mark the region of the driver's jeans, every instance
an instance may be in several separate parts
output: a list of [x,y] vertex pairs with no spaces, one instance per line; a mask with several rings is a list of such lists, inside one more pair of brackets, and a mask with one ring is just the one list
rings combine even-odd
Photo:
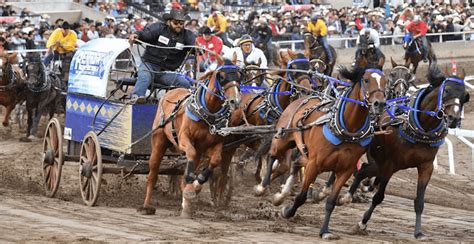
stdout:
[[[144,62],[140,64],[137,72],[138,74],[137,81],[134,88],[133,95],[140,96],[145,96],[147,90],[150,86],[153,80],[157,81],[161,85],[166,86],[170,86],[189,88],[191,84],[183,75],[176,72],[159,72],[164,70],[157,65],[152,63]],[[155,72],[150,72],[149,70],[153,71]]]
[[333,59],[332,53],[329,47],[328,41],[327,40],[327,36],[319,36],[318,38],[317,36],[317,41],[322,45],[325,51],[329,61],[332,61]]
[[52,60],[58,60],[62,57],[61,56],[67,55],[67,53],[63,54],[61,54],[55,51],[51,52],[49,52],[48,55],[47,54],[43,60],[43,64],[46,66],[50,66],[48,65],[50,64]]
[[422,43],[422,47],[424,51],[423,54],[423,59],[426,59],[428,56],[429,51],[428,48],[428,44],[426,36],[420,36],[419,38],[421,39]]

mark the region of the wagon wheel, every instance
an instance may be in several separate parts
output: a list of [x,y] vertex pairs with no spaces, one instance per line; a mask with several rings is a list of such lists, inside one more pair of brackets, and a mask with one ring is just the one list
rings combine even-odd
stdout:
[[52,118],[47,126],[43,142],[43,157],[42,164],[43,180],[43,184],[46,196],[53,198],[58,189],[60,181],[62,169],[62,166],[64,162],[63,151],[63,145],[62,130],[59,122],[57,118]]
[[80,189],[83,201],[86,205],[90,206],[94,206],[98,199],[103,168],[102,163],[102,158],[100,145],[97,137],[94,132],[90,132],[86,134],[81,145],[79,164]]
[[227,207],[230,203],[232,197],[234,180],[235,176],[235,167],[232,163],[228,169],[227,174],[223,174],[222,168],[217,168],[210,179],[209,184],[212,201],[217,208],[223,208]]

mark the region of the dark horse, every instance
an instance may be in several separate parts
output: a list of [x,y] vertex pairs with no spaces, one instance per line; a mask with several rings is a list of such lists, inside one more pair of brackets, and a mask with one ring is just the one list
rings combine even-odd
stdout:
[[[411,63],[413,67],[413,73],[416,74],[417,68],[420,61],[423,60],[422,45],[421,40],[419,39],[414,39],[408,34],[404,37],[403,42],[403,46],[406,51],[405,52],[405,57],[404,55],[405,62],[405,66],[409,68]],[[428,54],[428,58],[431,62],[435,57],[434,51],[431,47],[431,43],[428,39],[427,41],[429,50],[430,50]]]
[[425,191],[433,171],[433,162],[440,146],[444,141],[448,128],[454,128],[459,125],[464,104],[469,101],[469,94],[466,90],[464,83],[464,73],[460,77],[443,74],[436,65],[436,62],[431,62],[426,76],[431,86],[421,89],[411,97],[409,105],[411,109],[407,112],[407,119],[400,125],[389,127],[393,132],[390,134],[376,135],[368,150],[369,165],[361,170],[358,174],[350,189],[349,194],[353,194],[363,178],[376,176],[379,183],[378,189],[372,200],[371,206],[365,213],[361,221],[355,227],[355,233],[366,233],[367,224],[376,206],[383,201],[387,184],[395,172],[409,168],[418,168],[418,180],[416,196],[414,203],[416,218],[414,237],[418,239],[424,238],[421,228],[421,215],[423,211]]
[[16,60],[18,54],[14,53],[9,55],[8,54],[4,54],[0,56],[1,63],[0,64],[1,77],[0,84],[0,105],[6,106],[6,112],[2,123],[5,127],[9,125],[9,118],[12,111],[19,102],[23,100],[23,96],[22,92],[24,88],[23,81],[17,70],[16,71],[13,64]]
[[25,94],[26,100],[26,107],[28,115],[28,125],[26,133],[26,140],[23,141],[28,141],[35,138],[37,134],[38,125],[43,114],[47,112],[51,119],[54,115],[58,106],[64,106],[61,96],[61,91],[65,89],[65,88],[60,78],[55,73],[48,73],[38,53],[28,55],[27,59],[28,61],[26,65],[27,87]]
[[[197,89],[191,93],[188,89],[180,88],[169,91],[161,98],[153,125],[154,130],[151,141],[152,150],[149,162],[149,170],[144,205],[138,210],[144,214],[155,214],[155,209],[151,204],[152,191],[155,186],[161,161],[167,149],[177,150],[183,152],[187,159],[187,163],[184,175],[185,187],[183,191],[183,198],[181,215],[188,218],[192,216],[191,202],[212,173],[214,168],[221,165],[224,137],[216,134],[214,130],[233,124],[230,120],[230,114],[239,107],[241,99],[240,90],[240,84],[244,77],[239,67],[235,65],[238,57],[234,54],[233,61],[224,60],[217,54],[218,67],[215,71],[211,71],[201,77],[202,83],[198,84]],[[202,160],[202,156],[209,157],[209,165],[196,177],[195,172]]]
[[335,65],[337,58],[337,54],[335,49],[330,45],[329,45],[333,58],[332,62],[328,64],[328,60],[326,54],[326,53],[323,47],[312,34],[308,32],[304,34],[303,38],[304,42],[304,48],[305,56],[309,58],[311,63],[314,60],[322,60],[325,65],[326,63],[326,69],[324,70],[324,74],[329,76],[331,75]]
[[385,92],[386,80],[384,74],[379,69],[355,69],[350,71],[343,67],[339,74],[352,82],[352,86],[346,89],[341,96],[336,99],[332,113],[326,113],[320,97],[303,97],[290,104],[283,113],[275,127],[281,128],[281,133],[277,133],[272,142],[270,151],[271,159],[268,165],[268,170],[264,180],[259,188],[262,192],[268,186],[273,165],[275,161],[283,161],[287,151],[296,145],[302,156],[299,161],[305,166],[302,188],[296,197],[293,205],[282,208],[282,217],[287,218],[293,217],[298,209],[306,200],[309,187],[314,181],[318,174],[328,171],[335,171],[336,177],[334,186],[326,204],[326,214],[320,233],[321,237],[325,239],[333,239],[338,237],[329,233],[329,220],[336,204],[338,195],[341,188],[354,171],[359,159],[366,151],[366,147],[372,138],[374,130],[373,125],[376,117],[385,110]]

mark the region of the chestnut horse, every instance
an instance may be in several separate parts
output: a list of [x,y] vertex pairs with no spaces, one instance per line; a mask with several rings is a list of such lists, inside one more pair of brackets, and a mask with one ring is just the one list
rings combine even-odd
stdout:
[[[232,116],[243,118],[240,124],[247,123],[250,125],[267,125],[276,123],[284,109],[301,93],[311,93],[312,90],[321,85],[312,79],[308,73],[296,71],[301,70],[309,71],[310,67],[309,61],[303,54],[294,52],[290,50],[284,51],[282,50],[278,52],[278,58],[282,68],[290,71],[278,73],[282,76],[275,76],[273,83],[267,92],[257,94],[253,93],[247,94],[243,94],[242,99],[241,108]],[[261,182],[260,172],[262,167],[262,158],[268,151],[271,139],[264,136],[262,140],[255,141],[246,145],[256,152],[255,157],[257,164],[255,175],[257,182]],[[234,141],[239,139],[233,137],[229,137],[229,141]],[[246,159],[249,153],[245,153],[242,157]],[[233,153],[225,153],[229,155],[233,155]],[[256,77],[258,74],[254,74]]]
[[329,45],[333,58],[332,62],[328,63],[328,59],[325,51],[324,48],[311,33],[307,32],[308,33],[304,33],[303,37],[304,43],[304,50],[305,56],[309,58],[310,62],[314,60],[321,60],[326,66],[324,72],[325,75],[331,75],[335,65],[337,58],[337,54],[334,48],[330,45]]
[[16,60],[17,55],[18,54],[14,53],[9,55],[7,54],[3,54],[0,59],[1,61],[0,65],[2,79],[0,82],[0,105],[5,106],[6,110],[5,115],[2,123],[4,127],[8,126],[8,122],[12,111],[19,102],[23,99],[21,93],[24,87],[23,82],[20,78],[19,74],[13,69],[13,64]]
[[341,76],[348,79],[352,82],[352,86],[345,90],[341,96],[337,98],[333,106],[332,113],[328,114],[324,109],[324,105],[319,97],[311,97],[301,98],[290,104],[284,112],[277,124],[277,128],[281,128],[281,132],[274,137],[270,151],[271,159],[268,166],[269,169],[262,184],[257,189],[264,191],[268,185],[272,167],[274,162],[283,160],[287,151],[296,145],[302,156],[300,160],[305,166],[302,188],[296,197],[293,205],[282,209],[282,217],[287,218],[293,217],[297,210],[306,200],[309,187],[314,181],[318,174],[327,171],[333,171],[336,175],[335,184],[327,201],[325,219],[319,235],[324,239],[333,239],[338,237],[329,232],[329,219],[338,199],[337,198],[341,188],[354,171],[359,159],[365,152],[374,132],[373,124],[375,120],[385,109],[385,92],[386,80],[382,71],[377,69],[355,69],[350,71],[343,67],[340,71]]
[[[230,113],[239,107],[241,99],[240,90],[240,84],[243,79],[243,75],[239,67],[235,65],[237,59],[235,53],[232,61],[224,60],[217,54],[219,67],[214,71],[210,71],[201,78],[204,82],[199,84],[198,88],[191,93],[188,89],[180,88],[169,91],[161,98],[156,116],[153,125],[154,131],[151,140],[152,151],[149,162],[149,170],[144,205],[137,210],[143,214],[155,214],[155,208],[151,206],[152,192],[157,180],[158,170],[162,159],[167,149],[179,150],[184,153],[187,159],[187,163],[184,175],[185,187],[182,194],[183,198],[181,216],[189,218],[192,213],[190,200],[195,198],[202,186],[208,179],[215,167],[219,166],[221,162],[224,137],[216,134],[215,129],[230,125]],[[209,157],[209,165],[196,178],[195,171],[199,165],[204,154]]]
[[366,233],[367,224],[376,206],[383,201],[386,187],[390,179],[397,171],[409,168],[418,168],[418,179],[416,195],[414,206],[416,217],[414,236],[418,239],[424,238],[421,228],[421,217],[424,207],[424,200],[425,192],[433,171],[433,162],[440,146],[447,134],[447,128],[455,128],[459,125],[464,104],[469,101],[469,94],[466,90],[464,83],[464,73],[460,76],[449,76],[441,72],[434,61],[428,68],[427,78],[431,86],[421,89],[411,97],[407,113],[408,119],[399,125],[388,127],[393,131],[391,134],[377,135],[370,145],[368,152],[369,165],[361,169],[351,187],[348,194],[352,195],[363,178],[376,176],[379,182],[379,187],[372,200],[371,206],[365,213],[361,221],[355,227],[355,233]]

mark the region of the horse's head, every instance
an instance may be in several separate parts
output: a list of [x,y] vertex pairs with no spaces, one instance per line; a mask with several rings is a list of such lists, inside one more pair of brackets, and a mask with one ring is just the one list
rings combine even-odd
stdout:
[[255,83],[259,86],[262,84],[265,78],[265,73],[264,71],[260,69],[260,67],[262,60],[259,58],[258,62],[247,62],[247,60],[244,60],[245,67],[246,71],[245,82],[248,83]]
[[41,59],[39,55],[35,55],[37,56],[29,56],[28,61],[26,65],[27,84],[34,86],[38,86],[40,84],[44,82],[45,75],[44,77],[45,68],[41,61]]
[[[282,69],[287,69],[286,75],[286,79],[291,82],[293,82],[304,87],[308,90],[311,90],[313,87],[313,82],[308,72],[305,72],[310,70],[310,63],[303,53],[296,53],[291,50],[284,52],[280,52],[281,57],[282,61]],[[316,83],[315,86],[319,86]]]
[[313,34],[309,32],[305,32],[303,35],[303,39],[304,47],[305,51],[307,49],[311,49],[317,46],[317,41]]
[[392,65],[392,69],[389,74],[388,78],[388,82],[386,92],[386,98],[391,99],[398,97],[404,96],[408,90],[410,86],[414,85],[415,80],[416,76],[405,66],[399,65],[391,58]]
[[225,96],[225,102],[229,107],[232,112],[238,108],[239,108],[241,100],[240,87],[241,82],[245,79],[244,75],[242,72],[241,68],[236,65],[237,61],[237,55],[234,53],[232,60],[223,60],[220,55],[216,55],[219,67],[214,71],[213,77],[217,83],[221,93]]
[[431,85],[435,87],[440,86],[437,102],[437,118],[444,118],[449,128],[455,128],[459,126],[461,121],[462,112],[464,104],[468,102],[470,98],[470,96],[466,89],[464,81],[465,75],[464,69],[459,76],[455,75],[448,76],[447,74],[443,74],[436,65],[436,61],[429,66],[427,77]]
[[385,91],[387,83],[388,83],[382,70],[369,68],[370,69],[359,68],[355,68],[350,71],[346,68],[342,67],[339,72],[341,76],[350,80],[354,83],[354,86],[360,84],[358,99],[367,105],[370,110],[372,114],[377,116],[382,114],[385,110],[386,100],[385,95]]

